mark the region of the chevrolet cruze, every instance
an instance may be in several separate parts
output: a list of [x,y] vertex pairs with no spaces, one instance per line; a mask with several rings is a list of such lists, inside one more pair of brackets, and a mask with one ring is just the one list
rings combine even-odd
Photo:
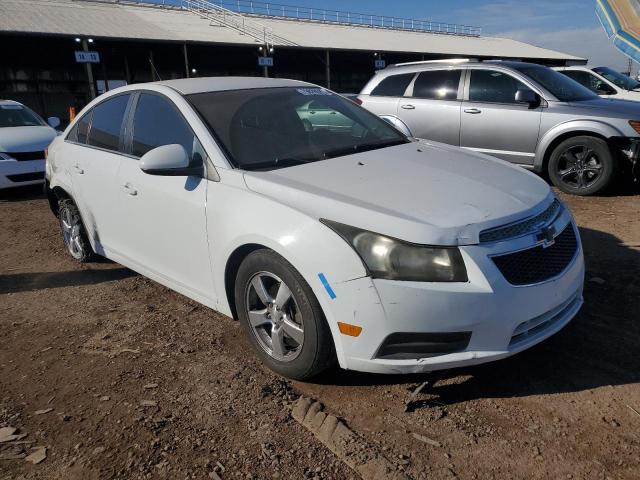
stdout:
[[348,100],[316,85],[291,80],[225,77],[179,80],[130,86],[113,90],[90,103],[50,148],[46,166],[47,192],[53,210],[58,216],[66,249],[77,260],[86,261],[97,254],[111,259],[241,322],[251,343],[265,364],[282,375],[304,380],[337,363],[344,369],[389,373],[420,372],[484,362],[510,356],[545,339],[566,325],[581,307],[584,269],[579,233],[570,213],[540,178],[500,160],[439,143],[408,138],[385,121]]

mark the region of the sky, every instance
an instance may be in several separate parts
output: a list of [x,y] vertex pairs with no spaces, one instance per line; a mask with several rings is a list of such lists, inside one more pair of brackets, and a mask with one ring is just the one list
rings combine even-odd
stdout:
[[[273,3],[373,14],[412,18],[480,26],[484,35],[508,37],[543,47],[561,51],[589,59],[589,64],[595,66],[607,66],[624,71],[628,69],[627,57],[618,52],[607,38],[595,14],[595,0],[392,0],[275,0]],[[633,69],[635,74],[638,66],[634,64]]]

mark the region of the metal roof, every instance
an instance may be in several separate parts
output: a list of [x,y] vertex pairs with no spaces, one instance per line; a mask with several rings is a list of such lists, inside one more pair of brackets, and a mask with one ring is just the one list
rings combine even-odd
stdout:
[[[255,39],[229,28],[211,25],[210,21],[191,12],[175,8],[164,8],[156,6],[123,3],[69,0],[1,0],[0,5],[0,33],[29,33],[110,38],[247,45],[256,43]],[[419,53],[491,57],[498,57],[584,61],[583,58],[509,39],[483,36],[475,37],[324,23],[261,16],[254,19],[275,33],[300,47],[311,48]]]

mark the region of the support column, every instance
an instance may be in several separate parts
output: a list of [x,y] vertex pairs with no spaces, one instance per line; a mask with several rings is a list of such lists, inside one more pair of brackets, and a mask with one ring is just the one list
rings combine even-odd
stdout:
[[[267,78],[269,77],[268,68],[267,66],[263,66],[263,75],[266,79]],[[268,49],[266,45],[265,44],[263,51],[263,57],[267,57],[268,55],[267,49],[268,51]]]
[[132,83],[132,79],[129,66],[128,57],[126,54],[124,57],[124,63],[125,79],[128,85]]
[[330,51],[326,50],[325,60],[326,78],[326,84],[328,89],[331,89],[331,81],[330,60]]
[[190,78],[190,73],[188,57],[188,53],[186,41],[183,45],[184,58],[185,68],[186,78]]
[[[85,63],[85,67],[87,75],[87,78],[89,85],[90,100],[96,99],[96,90],[91,63]],[[82,46],[84,51],[87,52],[89,51],[87,39],[82,39]]]

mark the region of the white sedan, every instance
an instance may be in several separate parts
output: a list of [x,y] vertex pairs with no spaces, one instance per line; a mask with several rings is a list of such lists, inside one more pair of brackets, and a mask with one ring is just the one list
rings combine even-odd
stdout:
[[45,161],[45,149],[56,136],[55,128],[61,123],[57,117],[49,118],[50,127],[37,114],[25,106],[17,102],[8,100],[0,100],[0,189],[42,183],[44,179]]
[[[239,319],[258,355],[273,371],[304,380],[337,363],[344,369],[390,373],[420,372],[489,361],[512,355],[545,339],[566,325],[582,305],[584,266],[579,234],[569,211],[537,176],[499,160],[446,145],[412,139],[352,102],[315,85],[291,80],[225,77],[178,80],[122,87],[92,101],[49,149],[47,164],[47,189],[52,208],[59,217],[66,249],[76,260],[87,261],[95,254],[103,255],[224,314]],[[315,108],[343,117],[345,128],[332,128],[328,121],[303,114],[311,99]]]

